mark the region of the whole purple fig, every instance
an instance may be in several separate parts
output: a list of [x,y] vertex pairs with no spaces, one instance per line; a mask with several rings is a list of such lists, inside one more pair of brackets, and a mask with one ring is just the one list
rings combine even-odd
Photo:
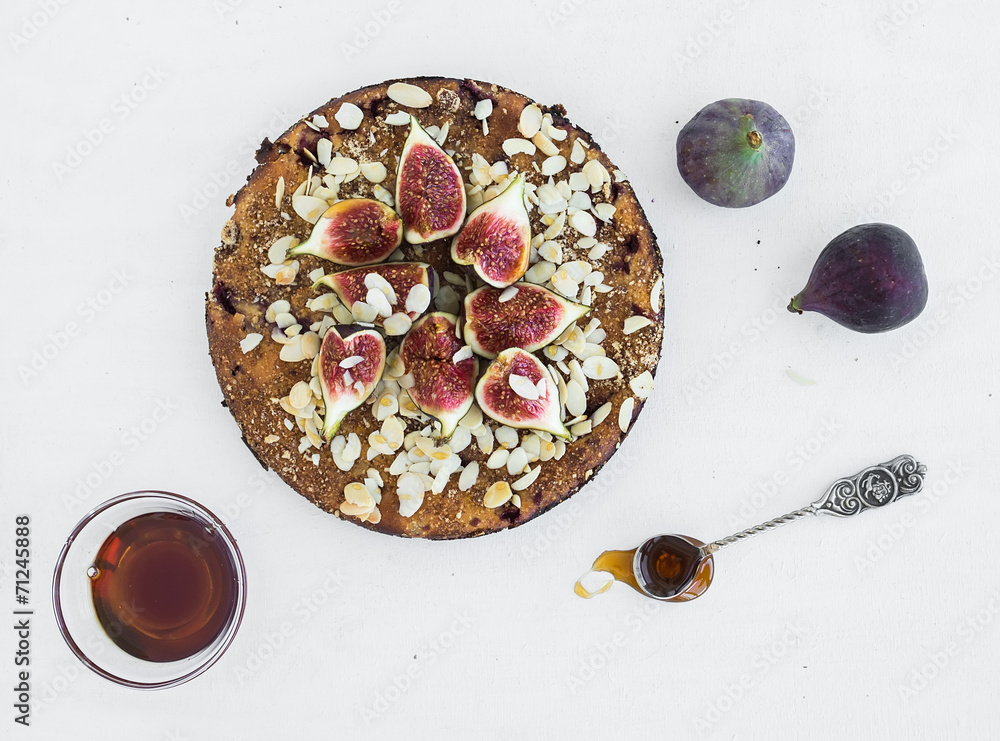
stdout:
[[801,314],[805,311],[815,311],[852,330],[865,333],[877,333],[899,328],[916,318],[925,307],[928,295],[928,285],[922,260],[914,241],[901,229],[887,224],[873,223],[855,226],[836,237],[821,252],[804,289],[791,300],[788,311]]

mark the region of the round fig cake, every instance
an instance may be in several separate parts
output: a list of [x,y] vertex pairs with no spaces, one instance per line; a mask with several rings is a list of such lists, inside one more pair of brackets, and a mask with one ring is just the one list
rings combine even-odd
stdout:
[[651,391],[662,340],[662,263],[655,236],[627,179],[587,132],[570,123],[561,105],[546,106],[492,83],[426,76],[365,87],[323,105],[257,152],[257,167],[229,203],[235,210],[215,254],[213,287],[205,302],[210,352],[225,401],[256,458],[318,507],[373,530],[401,536],[443,539],[480,535],[519,525],[571,496],[593,477],[616,451]]

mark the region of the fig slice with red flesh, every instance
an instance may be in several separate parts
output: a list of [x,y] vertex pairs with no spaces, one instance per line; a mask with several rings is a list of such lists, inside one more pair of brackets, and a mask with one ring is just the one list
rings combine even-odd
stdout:
[[454,235],[461,229],[467,207],[465,190],[461,173],[451,158],[411,115],[409,133],[401,154],[396,183],[396,205],[405,227],[404,237],[409,244],[419,244]]
[[[352,308],[356,302],[373,303],[369,299],[369,291],[377,290],[369,276],[374,274],[381,277],[393,289],[386,299],[391,309],[390,314],[406,312],[412,321],[426,311],[430,298],[433,294],[433,273],[428,264],[417,262],[395,262],[356,268],[326,275],[319,279],[313,287],[325,286],[332,289],[348,309]],[[426,290],[418,289],[423,295],[423,300],[419,300],[416,295],[411,303],[412,310],[407,310],[408,299],[416,285],[422,285]],[[387,316],[380,312],[371,322],[377,325],[382,325]]]
[[413,385],[408,390],[409,396],[421,411],[437,419],[441,425],[441,438],[449,438],[459,422],[471,408],[474,397],[474,384],[479,365],[477,358],[472,354],[455,362],[455,355],[464,347],[457,335],[457,316],[443,312],[432,312],[415,323],[403,340],[399,350],[399,356],[405,367],[405,373],[413,377]]
[[586,315],[590,311],[590,307],[570,301],[538,285],[522,282],[504,289],[486,285],[467,295],[464,302],[465,310],[464,338],[475,352],[485,357],[492,358],[505,349],[516,347],[532,352],[542,349],[562,334],[569,325]]
[[496,421],[511,427],[547,432],[561,439],[569,440],[571,435],[560,419],[560,405],[558,391],[555,384],[543,365],[534,355],[519,348],[511,348],[502,351],[486,370],[476,387],[476,399],[483,412]]
[[378,201],[369,199],[356,198],[340,201],[327,209],[315,225],[309,239],[288,251],[288,256],[311,255],[345,266],[356,266],[380,263],[391,255],[402,241],[402,221],[393,209]]
[[386,353],[385,341],[378,332],[368,329],[354,331],[353,327],[334,327],[327,329],[320,349],[318,370],[325,408],[322,436],[328,441],[335,435],[344,417],[367,400],[381,379],[385,367]]
[[471,265],[482,280],[493,286],[502,288],[517,282],[527,270],[530,256],[531,231],[529,217],[524,204],[524,174],[518,174],[499,195],[475,209],[470,215],[461,231],[452,241],[451,250],[452,261],[461,265]]

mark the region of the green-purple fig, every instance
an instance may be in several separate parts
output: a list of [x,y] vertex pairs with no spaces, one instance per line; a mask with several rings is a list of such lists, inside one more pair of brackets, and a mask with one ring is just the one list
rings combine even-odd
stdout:
[[914,241],[901,229],[888,224],[872,223],[853,227],[833,239],[820,254],[804,289],[791,300],[787,310],[800,314],[805,311],[815,311],[852,330],[865,333],[877,333],[899,328],[916,318],[925,307],[928,296],[928,285],[923,263]]
[[772,107],[760,101],[734,98],[717,101],[700,110],[679,133],[676,145],[678,169],[685,182],[704,200],[722,207],[739,208],[755,205],[777,193],[785,184],[792,170],[795,146],[794,137],[787,121]]

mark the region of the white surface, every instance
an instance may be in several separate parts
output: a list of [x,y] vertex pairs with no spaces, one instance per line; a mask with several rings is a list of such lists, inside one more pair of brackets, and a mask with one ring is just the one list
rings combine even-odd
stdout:
[[[0,443],[0,558],[10,567],[15,513],[29,513],[33,521],[34,690],[31,738],[95,738],[110,722],[151,739],[441,737],[540,738],[985,738],[993,727],[998,643],[997,293],[996,124],[1000,115],[995,3],[629,3],[598,0],[514,4],[383,2],[69,2],[9,0],[3,19],[0,138],[6,143],[0,197],[5,320]],[[562,102],[574,122],[591,131],[633,182],[659,238],[666,266],[667,339],[656,390],[627,443],[597,480],[570,502],[518,530],[465,543],[410,542],[374,535],[325,515],[257,466],[223,407],[203,336],[203,301],[228,195],[251,169],[253,146],[332,96],[388,77],[438,73],[496,81],[544,102]],[[229,521],[248,561],[251,599],[242,631],[226,657],[201,679],[171,691],[146,694],[114,687],[80,667],[58,637],[47,602],[48,581],[61,541],[88,507],[136,488],[163,488],[195,497]],[[712,591],[693,604],[656,606],[623,587],[588,603],[572,595],[572,583],[606,547],[630,547],[659,530],[714,538],[804,505],[837,477],[908,451],[929,465],[928,494],[852,521],[810,520],[721,553]],[[903,226],[922,249],[932,290],[927,310],[912,326],[882,336],[857,336],[816,315],[792,316],[783,310],[828,239],[855,224],[876,219]],[[792,120],[797,140],[796,166],[786,190],[758,207],[730,212],[699,201],[680,180],[673,161],[676,132],[701,106],[728,95],[765,99]],[[27,382],[17,372],[71,321],[79,333]],[[60,179],[54,167],[106,118],[104,141]],[[80,482],[117,453],[119,463],[82,502],[67,504]],[[129,284],[96,313],[85,308],[122,272]],[[344,56],[374,15],[389,19],[362,51]],[[755,491],[781,473],[788,481],[749,505]],[[5,569],[0,606],[12,610],[11,573]],[[0,656],[11,656],[15,637],[8,629],[0,640]],[[14,666],[3,658],[0,685],[13,686]],[[0,725],[11,728],[13,711],[5,694]],[[788,368],[817,383],[803,387],[785,374]],[[156,429],[139,443],[130,429]]]

